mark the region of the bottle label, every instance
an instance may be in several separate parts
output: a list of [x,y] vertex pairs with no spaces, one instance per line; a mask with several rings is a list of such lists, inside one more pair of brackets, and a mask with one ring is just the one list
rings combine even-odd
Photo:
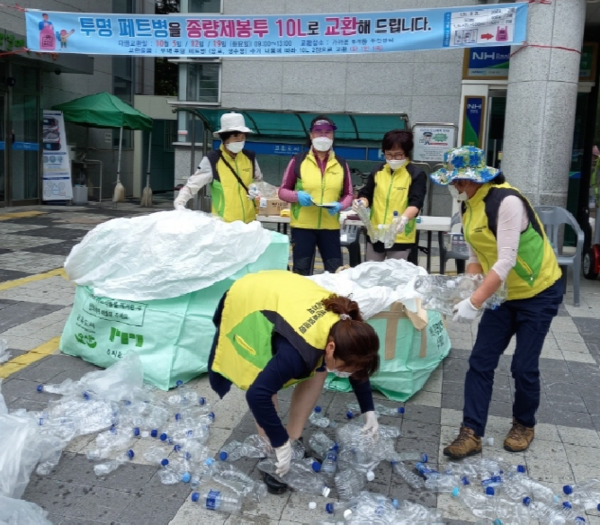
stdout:
[[206,501],[206,508],[210,510],[216,510],[218,506],[218,500],[220,495],[219,491],[210,490],[207,496]]

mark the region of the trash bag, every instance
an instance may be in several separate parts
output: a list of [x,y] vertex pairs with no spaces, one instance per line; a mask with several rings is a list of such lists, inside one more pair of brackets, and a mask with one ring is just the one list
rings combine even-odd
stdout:
[[177,297],[206,288],[232,275],[247,265],[255,262],[271,243],[272,233],[261,226],[257,221],[247,224],[238,221],[227,223],[208,214],[186,210],[172,210],[138,217],[114,219],[99,225],[89,232],[80,243],[73,248],[65,263],[65,269],[70,280],[79,285],[89,286],[95,295],[133,301],[167,299]]
[[23,500],[15,499],[0,495],[0,525],[15,525],[33,524],[38,525],[53,525],[47,518],[48,513],[36,504]]

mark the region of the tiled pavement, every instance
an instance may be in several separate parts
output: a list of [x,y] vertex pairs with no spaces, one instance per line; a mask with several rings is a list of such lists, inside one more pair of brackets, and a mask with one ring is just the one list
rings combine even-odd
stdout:
[[[24,497],[46,507],[54,524],[142,523],[146,524],[239,523],[308,523],[325,518],[321,511],[308,510],[308,501],[317,501],[321,510],[324,500],[298,493],[268,497],[262,504],[245,503],[241,517],[203,511],[189,500],[189,486],[161,486],[154,467],[145,463],[142,452],[149,443],[138,441],[134,461],[104,479],[97,478],[84,453],[93,447],[93,435],[71,441],[58,467],[48,477],[33,476]],[[525,463],[530,474],[558,490],[567,481],[596,477],[600,471],[600,282],[583,281],[581,307],[573,307],[570,289],[545,343],[541,363],[543,393],[534,443],[526,453],[510,455],[511,461]],[[29,210],[43,213],[31,217],[11,218],[9,212],[24,210],[0,210],[0,337],[7,339],[15,362],[59,335],[73,300],[74,287],[59,274],[33,281],[13,281],[59,268],[72,247],[95,225],[111,218],[150,212],[127,203],[116,210],[110,206],[64,207],[41,207]],[[382,418],[382,422],[399,424],[402,434],[397,448],[428,452],[432,464],[444,460],[440,450],[454,435],[461,416],[464,374],[477,327],[449,324],[453,348],[448,358],[432,375],[423,390],[406,403],[406,413],[402,419]],[[2,392],[11,409],[40,410],[54,395],[35,392],[38,383],[56,383],[68,378],[77,379],[96,367],[72,357],[56,354],[42,358],[10,376],[2,382]],[[513,381],[510,374],[511,344],[497,371],[487,433],[496,444],[484,447],[484,455],[508,455],[500,447],[510,425]],[[254,425],[241,392],[234,390],[214,407],[217,414],[208,445],[215,453],[225,442],[254,432]],[[446,496],[415,492],[393,476],[388,465],[381,465],[368,489],[442,509],[448,523],[463,523],[476,520]],[[319,402],[329,415],[341,419],[351,395],[324,391]],[[193,382],[211,401],[217,401],[203,376]],[[236,465],[257,477],[256,460],[241,460]],[[283,413],[287,412],[289,392],[284,392],[280,403]],[[600,524],[600,515],[590,515],[587,522]],[[307,427],[306,438],[313,431]]]

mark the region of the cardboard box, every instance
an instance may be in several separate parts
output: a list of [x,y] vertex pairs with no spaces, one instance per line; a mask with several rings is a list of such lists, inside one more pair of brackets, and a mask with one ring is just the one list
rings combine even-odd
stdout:
[[289,207],[289,203],[283,201],[276,197],[272,198],[263,198],[259,199],[259,209],[258,214],[264,216],[280,216],[280,211]]

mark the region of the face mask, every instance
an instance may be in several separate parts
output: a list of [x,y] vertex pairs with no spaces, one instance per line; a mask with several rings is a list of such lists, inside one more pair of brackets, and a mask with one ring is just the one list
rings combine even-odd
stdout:
[[458,190],[455,186],[449,185],[448,189],[453,199],[458,201],[461,202],[468,200],[468,195],[464,192],[459,192]]
[[316,151],[325,152],[331,149],[333,143],[332,139],[325,137],[317,137],[312,140],[312,144]]
[[404,166],[407,161],[407,159],[404,159],[400,160],[386,160],[387,163],[393,171],[394,171]]
[[327,368],[327,372],[330,373],[332,373],[338,377],[343,378],[349,378],[352,374],[353,373],[347,372],[343,372],[336,370],[338,369],[333,369],[331,370]]
[[232,153],[236,154],[240,152],[241,152],[245,145],[245,141],[240,141],[242,142],[233,142],[226,144],[226,148]]

